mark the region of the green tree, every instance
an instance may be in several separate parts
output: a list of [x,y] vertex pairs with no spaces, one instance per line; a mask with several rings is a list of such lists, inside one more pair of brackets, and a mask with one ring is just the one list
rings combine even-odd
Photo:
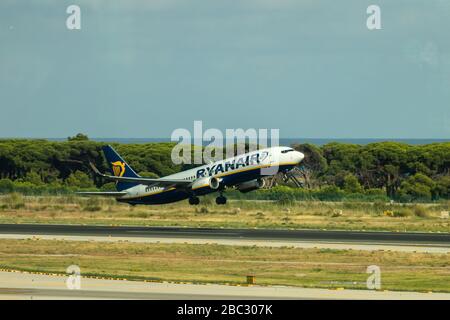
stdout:
[[320,148],[316,146],[311,144],[306,143],[304,144],[294,144],[292,147],[296,150],[302,152],[305,156],[301,164],[300,169],[300,173],[305,181],[306,187],[310,188],[314,186],[318,185],[318,180],[321,175],[327,170],[328,165],[326,160],[323,156]]
[[100,190],[103,191],[116,191],[116,183],[114,182],[108,182],[101,186]]
[[156,174],[157,173],[145,171],[141,171],[140,173],[139,171],[139,175],[143,177],[149,178],[153,178],[156,179],[160,177]]
[[68,178],[65,181],[66,185],[70,187],[87,188],[91,188],[95,187],[91,179],[86,173],[79,171],[75,171],[74,173],[70,174]]
[[87,135],[80,133],[78,133],[78,134],[72,137],[68,137],[68,141],[88,141],[89,139]]
[[28,172],[23,180],[24,182],[28,182],[33,184],[34,185],[39,186],[44,184],[41,177],[38,173],[34,171],[29,171],[31,172]]
[[352,174],[349,174],[345,176],[344,180],[344,184],[343,189],[348,193],[362,193],[363,191],[363,189],[360,184],[357,178]]
[[437,179],[436,182],[436,187],[435,189],[437,197],[448,199],[450,199],[450,176],[448,175],[444,176],[442,176]]
[[9,193],[13,191],[14,189],[14,182],[9,179],[0,179],[0,193]]
[[408,178],[402,182],[399,191],[399,196],[406,200],[432,200],[433,191],[435,187],[435,184],[432,179],[420,173],[418,173]]

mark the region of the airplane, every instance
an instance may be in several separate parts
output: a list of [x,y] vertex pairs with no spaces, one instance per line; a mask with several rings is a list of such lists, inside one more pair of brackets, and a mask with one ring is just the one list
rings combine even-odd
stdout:
[[281,172],[285,173],[290,171],[304,159],[304,154],[289,147],[272,147],[254,151],[208,164],[160,178],[148,178],[139,176],[111,146],[107,145],[102,148],[113,175],[102,174],[91,162],[90,165],[96,174],[108,180],[116,181],[116,192],[77,192],[77,194],[93,196],[108,196],[115,197],[117,201],[127,203],[132,205],[143,204],[153,205],[170,203],[188,199],[190,205],[198,205],[200,201],[199,196],[219,192],[216,203],[220,205],[226,204],[227,198],[223,195],[226,188],[235,188],[244,193],[264,187],[264,182],[262,178]]

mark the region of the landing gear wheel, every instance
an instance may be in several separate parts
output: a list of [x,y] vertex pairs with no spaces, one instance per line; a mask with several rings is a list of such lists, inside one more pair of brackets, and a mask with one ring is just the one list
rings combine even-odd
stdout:
[[198,205],[200,203],[200,199],[197,197],[190,197],[189,200],[189,204],[192,205]]
[[216,198],[216,204],[221,205],[222,205],[226,204],[227,200],[227,198],[223,196],[220,196]]

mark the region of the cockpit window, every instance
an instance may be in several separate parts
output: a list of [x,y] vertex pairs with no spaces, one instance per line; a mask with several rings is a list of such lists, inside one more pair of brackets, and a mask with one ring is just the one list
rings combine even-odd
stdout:
[[287,153],[295,150],[291,149],[285,149],[287,150],[282,150],[281,153]]

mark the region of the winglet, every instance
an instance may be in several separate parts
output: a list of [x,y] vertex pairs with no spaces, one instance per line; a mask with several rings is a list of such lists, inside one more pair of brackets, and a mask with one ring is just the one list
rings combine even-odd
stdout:
[[91,162],[89,162],[89,164],[92,169],[95,173],[96,174],[100,176],[105,176],[105,175],[101,173],[95,165]]

